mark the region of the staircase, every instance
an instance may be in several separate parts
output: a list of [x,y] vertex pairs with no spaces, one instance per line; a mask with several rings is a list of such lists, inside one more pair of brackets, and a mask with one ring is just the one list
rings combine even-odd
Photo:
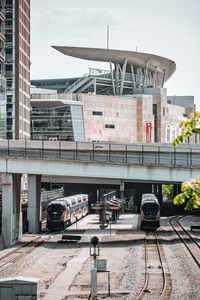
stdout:
[[86,84],[90,82],[89,81],[92,79],[89,76],[89,74],[85,74],[85,75],[77,80],[71,85],[65,89],[64,93],[73,93],[77,92],[79,88],[80,88]]

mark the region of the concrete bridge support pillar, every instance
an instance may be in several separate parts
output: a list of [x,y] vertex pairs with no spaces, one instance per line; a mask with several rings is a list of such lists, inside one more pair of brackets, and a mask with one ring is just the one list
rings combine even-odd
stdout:
[[32,233],[38,233],[41,229],[41,176],[39,175],[28,175],[28,203],[27,216],[29,227],[29,232]]
[[21,174],[15,174],[3,173],[2,176],[2,232],[4,237],[5,247],[9,247],[17,243],[16,242],[21,240],[22,232],[22,222],[21,203],[20,199],[21,185]]
[[[125,186],[123,179],[120,185],[120,196],[121,200],[124,200],[124,196]],[[123,205],[122,208],[122,213],[124,213],[125,209],[125,205]]]

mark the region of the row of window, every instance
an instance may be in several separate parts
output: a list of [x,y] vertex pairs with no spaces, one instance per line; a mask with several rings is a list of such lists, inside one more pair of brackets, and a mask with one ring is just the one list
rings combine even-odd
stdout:
[[46,111],[42,110],[41,112],[37,111],[34,110],[36,109],[32,109],[32,116],[33,118],[37,118],[41,117],[43,119],[47,118],[54,119],[58,119],[56,118],[60,119],[61,117],[66,119],[68,119],[66,120],[71,119],[71,114],[69,113],[59,112],[55,111],[49,112],[51,111]]
[[31,139],[36,140],[61,140],[70,141],[74,141],[74,137],[73,133],[68,133],[60,134],[60,132],[57,136],[55,133],[48,133],[47,135],[38,133],[33,133],[32,131],[31,135]]
[[[72,125],[66,124],[60,124],[58,125],[54,123],[55,124],[49,124],[42,122],[44,123],[40,122],[34,122],[33,128],[35,128],[32,130],[36,130],[36,128],[38,128],[37,130],[45,131],[54,130],[58,131],[61,130],[72,130]],[[115,125],[113,124],[105,124],[105,128],[114,129],[115,129]],[[32,123],[33,125],[33,122]]]
[[71,132],[71,133],[73,132],[73,128],[71,127],[66,128],[66,127],[61,128],[51,127],[47,127],[43,128],[41,127],[37,127],[34,123],[34,126],[33,124],[31,128],[32,132],[32,133],[41,132],[41,133],[44,132],[42,133],[49,132]]

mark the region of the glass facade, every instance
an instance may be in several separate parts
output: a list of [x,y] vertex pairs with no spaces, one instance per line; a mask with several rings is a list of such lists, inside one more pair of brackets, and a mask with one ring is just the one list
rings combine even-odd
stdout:
[[[0,78],[0,138],[14,139],[29,138],[30,136],[30,0],[22,0],[18,1],[14,0],[1,0],[0,3],[0,74],[7,80],[2,83],[2,78]],[[5,83],[5,90],[2,91],[2,86],[4,87]]]
[[15,59],[15,46],[14,29],[15,11],[14,7],[15,1],[9,1],[7,0],[6,3],[5,10],[6,14],[5,29],[5,34],[6,42],[5,53],[6,59],[5,72],[7,84],[6,95],[6,107],[7,115],[6,124],[7,122],[6,129],[6,138],[10,139],[15,138],[15,73],[14,69]]
[[78,141],[82,141],[83,135],[83,120],[82,107],[70,105],[64,105],[66,106],[50,108],[32,107],[31,116],[31,139],[36,140],[59,140]]
[[4,76],[0,75],[0,138],[5,139],[6,137],[6,90],[6,80]]
[[6,137],[6,87],[5,68],[5,1],[1,0],[0,3],[0,138],[5,139]]
[[72,120],[74,135],[74,141],[85,141],[84,127],[83,112],[82,106],[75,105],[71,105],[71,110]]

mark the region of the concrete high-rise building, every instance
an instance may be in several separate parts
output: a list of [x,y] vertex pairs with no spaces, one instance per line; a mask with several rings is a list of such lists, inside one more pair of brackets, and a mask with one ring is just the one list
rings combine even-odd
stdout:
[[1,0],[0,3],[1,7],[0,12],[0,138],[5,138],[6,136],[6,93],[5,95],[6,87],[5,68],[5,6],[4,1]]
[[1,20],[0,29],[0,62],[1,66],[0,73],[0,138],[14,139],[29,138],[30,136],[30,0],[0,0],[0,22]]

